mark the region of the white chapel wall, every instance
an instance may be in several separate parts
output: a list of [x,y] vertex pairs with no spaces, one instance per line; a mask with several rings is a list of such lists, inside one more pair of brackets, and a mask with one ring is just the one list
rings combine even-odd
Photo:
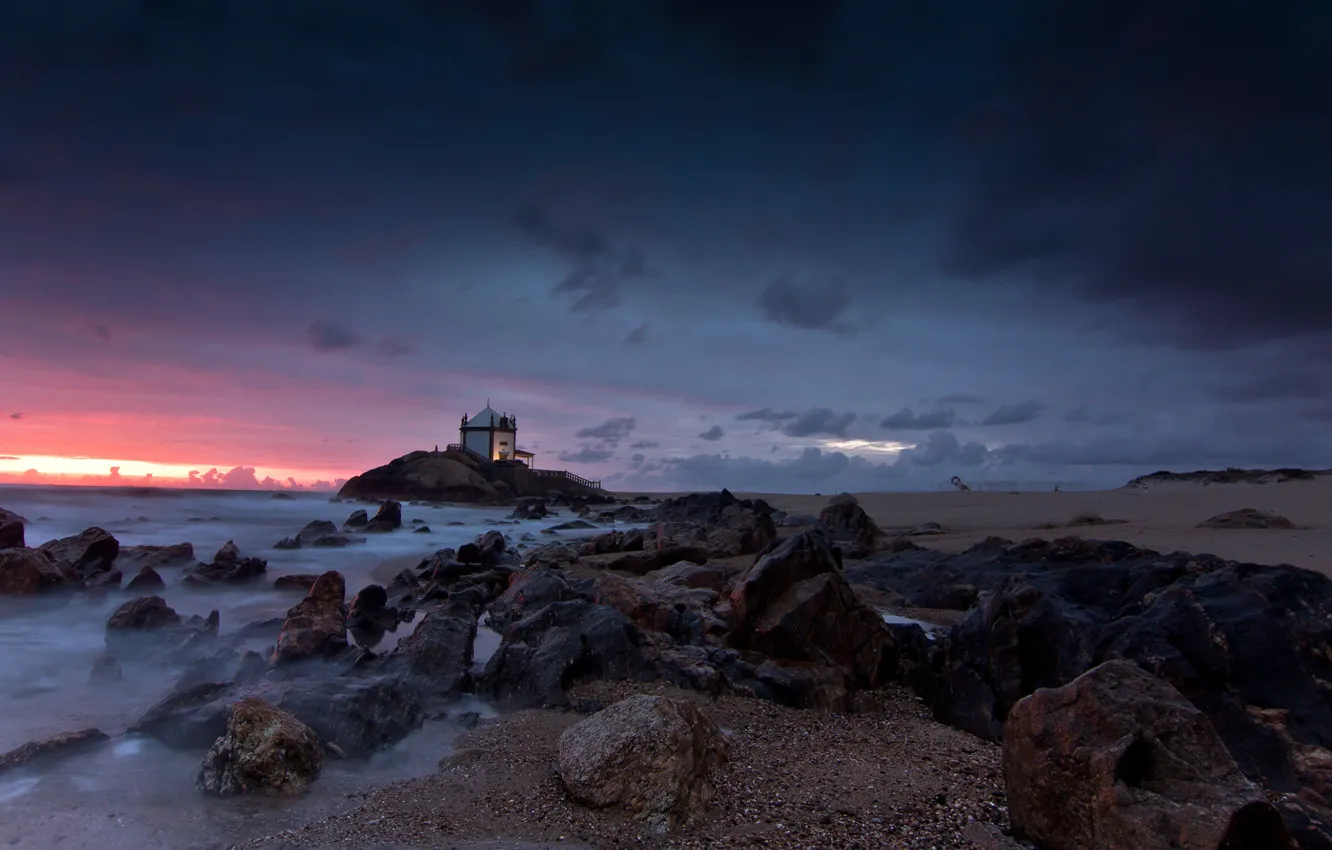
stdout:
[[485,457],[490,457],[490,437],[489,432],[485,431],[464,431],[465,441],[463,446]]

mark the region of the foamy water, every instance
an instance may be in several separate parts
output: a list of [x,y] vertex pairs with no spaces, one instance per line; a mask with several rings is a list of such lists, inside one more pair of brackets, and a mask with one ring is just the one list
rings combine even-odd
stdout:
[[[152,739],[120,736],[121,731],[169,691],[179,672],[126,665],[122,682],[93,684],[88,680],[92,664],[104,649],[104,624],[111,613],[134,594],[113,590],[102,597],[80,594],[48,600],[0,599],[0,752],[64,731],[96,727],[116,738],[87,752],[41,766],[0,773],[0,844],[27,848],[170,848],[215,847],[298,824],[356,803],[347,796],[385,782],[432,772],[458,731],[450,722],[435,722],[367,762],[330,761],[310,793],[299,801],[206,799],[193,786],[202,753],[174,751]],[[367,536],[367,544],[338,549],[274,550],[272,545],[315,519],[342,523],[358,505],[329,503],[327,494],[294,494],[293,500],[274,499],[267,493],[0,487],[0,506],[27,517],[29,546],[98,526],[114,534],[123,546],[192,543],[198,559],[207,561],[226,540],[234,540],[244,555],[268,559],[268,577],[244,588],[202,589],[184,586],[181,567],[158,569],[168,587],[155,591],[182,615],[220,611],[222,636],[253,622],[282,616],[303,592],[275,590],[271,582],[280,575],[338,570],[346,577],[349,594],[396,571],[391,562],[406,562],[469,541],[507,515],[507,508],[404,507],[404,530]],[[499,637],[482,629],[476,650],[481,658],[494,651]],[[545,522],[500,527],[509,534],[539,530]],[[425,520],[432,533],[414,534],[412,519]],[[491,713],[485,705],[477,704],[458,708]],[[406,634],[409,627],[388,638],[389,643]]]

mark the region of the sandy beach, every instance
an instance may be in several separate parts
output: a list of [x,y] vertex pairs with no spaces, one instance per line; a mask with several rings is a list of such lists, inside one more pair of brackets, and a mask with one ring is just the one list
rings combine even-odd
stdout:
[[[785,708],[738,696],[706,696],[656,683],[593,683],[576,688],[569,709],[527,709],[482,726],[459,741],[457,753],[443,755],[440,774],[368,792],[356,811],[247,845],[256,848],[487,846],[696,847],[731,846],[800,847],[1020,847],[997,834],[1008,826],[999,747],[936,722],[918,697],[896,685],[877,691],[878,711],[851,715]],[[1310,481],[1222,485],[1183,483],[1079,493],[856,493],[862,507],[890,534],[937,522],[946,533],[912,538],[918,545],[952,554],[992,535],[1018,540],[1068,536],[1120,540],[1165,552],[1210,553],[1224,558],[1332,571],[1332,529],[1319,526],[1332,504],[1332,477]],[[731,736],[734,750],[707,815],[683,829],[663,837],[614,811],[590,811],[567,798],[552,768],[558,734],[594,710],[630,693],[669,694],[702,702]],[[1289,518],[1298,529],[1199,529],[1211,516],[1250,507]],[[828,502],[828,495],[736,494],[762,498],[790,514],[817,514]],[[592,576],[601,566],[585,559],[576,572]],[[1075,519],[1095,516],[1106,524],[1069,526]],[[736,559],[735,569],[743,569],[750,559]]]

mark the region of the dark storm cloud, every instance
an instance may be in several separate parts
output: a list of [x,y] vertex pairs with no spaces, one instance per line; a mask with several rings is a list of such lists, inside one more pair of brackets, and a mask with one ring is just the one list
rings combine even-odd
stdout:
[[1217,401],[1231,403],[1267,402],[1291,400],[1317,400],[1332,399],[1332,375],[1325,370],[1301,364],[1258,367],[1258,373],[1250,375],[1232,375],[1209,387],[1209,395]]
[[653,441],[637,441],[629,445],[631,449],[651,449],[660,447],[660,443]]
[[595,426],[584,428],[578,431],[575,436],[579,438],[592,439],[618,440],[628,437],[634,430],[636,426],[636,419],[632,417],[615,417]]
[[361,345],[364,341],[358,334],[340,323],[326,320],[318,320],[306,327],[306,336],[309,343],[316,351],[327,352],[349,349]]
[[755,421],[767,423],[778,423],[796,418],[798,414],[792,411],[778,411],[768,408],[764,408],[742,413],[735,416],[735,421]]
[[782,427],[782,433],[791,437],[803,437],[820,435],[845,437],[849,427],[858,419],[857,414],[850,412],[838,413],[828,408],[814,408],[803,413]]
[[1332,9],[1315,3],[1089,2],[1032,4],[1021,28],[1008,28],[1000,47],[1006,63],[977,70],[993,74],[993,86],[971,80],[978,98],[960,137],[969,165],[941,254],[952,272],[975,277],[1033,276],[1090,297],[1162,310],[1182,331],[1171,343],[1226,347],[1304,332],[1332,332],[1332,242],[1332,170],[1325,155],[1332,142]]
[[904,449],[899,455],[895,465],[902,467],[932,467],[947,463],[958,463],[968,466],[976,466],[985,462],[991,453],[984,445],[974,442],[963,444],[950,432],[941,430],[929,434],[925,441],[909,449]]
[[648,333],[648,324],[641,324],[633,329],[624,339],[625,345],[639,345],[646,341]]
[[717,441],[723,438],[725,433],[721,426],[717,425],[713,425],[712,427],[696,436],[706,441]]
[[828,331],[841,335],[852,335],[856,331],[851,324],[841,318],[853,298],[844,283],[837,281],[825,284],[800,284],[789,276],[776,279],[766,286],[759,295],[757,305],[764,316],[776,324],[799,329]]
[[1046,407],[1046,405],[1036,400],[1030,400],[1024,402],[1001,406],[984,419],[981,424],[988,426],[996,426],[1024,424],[1035,420]]
[[888,429],[901,430],[925,430],[944,429],[950,427],[956,418],[956,411],[952,409],[945,409],[928,411],[917,414],[909,407],[904,407],[899,411],[884,418],[880,423],[881,427]]
[[595,446],[585,445],[580,447],[578,451],[561,451],[558,455],[559,461],[567,463],[603,463],[614,457],[614,449],[606,446]]
[[24,414],[21,412],[15,412],[8,415],[11,420],[20,420],[24,418]]

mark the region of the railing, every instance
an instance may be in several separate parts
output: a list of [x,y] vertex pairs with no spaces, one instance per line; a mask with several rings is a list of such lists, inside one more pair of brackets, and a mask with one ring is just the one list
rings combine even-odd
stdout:
[[493,462],[488,458],[483,455],[461,444],[449,444],[446,448],[447,451],[461,453],[474,459],[479,462],[488,464]]
[[530,469],[529,473],[537,477],[550,478],[556,478],[570,481],[590,489],[601,490],[602,488],[601,482],[589,480],[576,475],[565,470],[552,470]]

